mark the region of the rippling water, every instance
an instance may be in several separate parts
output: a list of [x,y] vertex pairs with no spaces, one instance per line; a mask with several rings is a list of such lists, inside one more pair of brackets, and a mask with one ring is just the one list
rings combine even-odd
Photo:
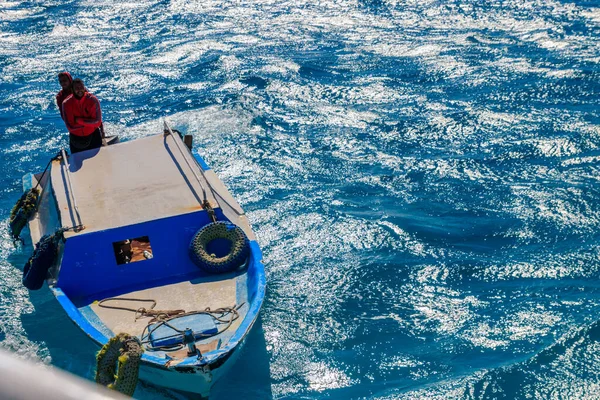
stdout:
[[[194,143],[247,211],[264,252],[269,287],[261,319],[231,376],[213,390],[215,399],[369,399],[596,398],[600,392],[600,279],[600,186],[600,4],[599,0],[415,1],[199,1],[23,1],[0,1],[0,220],[0,345],[28,358],[93,378],[94,348],[67,319],[47,290],[29,293],[20,283],[21,269],[32,247],[14,250],[6,228],[9,210],[21,193],[21,175],[41,170],[67,139],[54,100],[57,72],[66,70],[83,79],[101,101],[107,131],[128,140],[156,133],[164,116],[178,129],[194,135]],[[179,394],[144,385],[135,392],[140,399],[180,398]]]

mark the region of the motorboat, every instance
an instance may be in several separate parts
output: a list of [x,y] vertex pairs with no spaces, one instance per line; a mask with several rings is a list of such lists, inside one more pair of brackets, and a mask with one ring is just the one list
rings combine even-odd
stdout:
[[[29,234],[36,250],[24,270],[24,284],[34,290],[45,282],[71,320],[98,346],[106,346],[122,334],[134,339],[143,349],[139,365],[139,378],[154,385],[207,396],[213,383],[223,376],[234,362],[248,334],[256,321],[264,299],[266,283],[261,251],[245,213],[215,173],[192,147],[190,137],[181,134],[164,122],[164,130],[157,134],[68,155],[63,149],[50,163],[45,172],[26,174],[23,179],[24,191],[37,188],[36,212],[28,217]],[[50,241],[54,246],[50,257],[41,254]]]

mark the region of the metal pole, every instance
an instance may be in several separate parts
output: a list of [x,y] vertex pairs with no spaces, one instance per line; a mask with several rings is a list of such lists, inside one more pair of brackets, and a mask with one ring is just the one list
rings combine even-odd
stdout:
[[70,168],[65,150],[61,148],[61,152],[64,163],[65,169],[65,173],[67,178],[67,182],[69,187],[69,191],[72,198],[72,202],[79,224],[78,226],[74,227],[76,232],[84,229],[81,218],[78,208],[75,195],[71,181],[70,176]]
[[[203,201],[207,201],[206,191],[203,186],[202,182],[199,177],[196,173],[193,167],[192,167],[187,159],[186,155],[181,148],[178,143],[179,137],[175,137],[179,135],[174,135],[173,132],[166,122],[167,121],[163,121],[164,123],[165,130],[168,131],[173,140],[176,144],[186,163],[194,175],[200,186],[202,190],[203,194]],[[201,172],[203,176],[204,174],[201,167],[200,168]],[[204,179],[208,183],[205,176]]]
[[[178,138],[175,137],[179,135],[174,135],[172,130],[167,123],[166,120],[163,120],[166,135],[167,131],[172,137],[178,148],[180,152],[183,156],[188,166],[191,170],[201,187],[204,195],[204,201],[207,201],[206,192],[199,178],[194,169],[190,164],[185,154],[177,142]],[[213,196],[218,206],[217,196],[226,204],[230,207],[233,212],[240,216],[244,215],[244,213],[239,211],[234,207],[229,204],[212,186],[206,177],[202,168],[194,157],[193,158],[196,165],[200,171],[204,178],[207,185],[210,189]]]

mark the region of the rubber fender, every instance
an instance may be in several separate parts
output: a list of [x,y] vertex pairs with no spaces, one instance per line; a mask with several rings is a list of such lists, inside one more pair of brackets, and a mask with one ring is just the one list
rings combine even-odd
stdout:
[[27,288],[31,290],[37,290],[41,288],[47,276],[48,270],[56,262],[56,258],[58,254],[58,243],[62,236],[63,235],[56,233],[58,234],[44,235],[36,245],[33,253],[27,262],[24,267],[22,283]]
[[36,212],[40,193],[39,189],[33,188],[24,193],[11,210],[9,221],[9,225],[13,239],[19,239],[20,234],[30,218]]
[[200,229],[194,236],[190,243],[189,248],[190,257],[195,264],[203,270],[210,273],[224,273],[233,271],[245,264],[250,252],[249,240],[241,228],[229,222],[223,221],[217,221],[209,224]]
[[138,339],[126,333],[120,333],[109,340],[102,348],[96,356],[97,363],[95,381],[99,384],[129,396],[133,396],[138,381],[140,362],[144,350]]

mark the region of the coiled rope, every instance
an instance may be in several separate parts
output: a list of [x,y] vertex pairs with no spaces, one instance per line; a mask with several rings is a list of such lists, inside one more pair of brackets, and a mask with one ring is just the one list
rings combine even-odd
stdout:
[[[146,317],[154,317],[150,322],[154,322],[155,319],[179,315],[185,313],[185,310],[177,309],[179,310],[153,310],[157,303],[155,300],[150,299],[130,298],[121,298],[114,297],[108,298],[102,300],[97,303],[98,306],[104,308],[121,310],[130,311],[135,313],[135,320]],[[119,306],[114,306],[103,304],[110,301],[120,301],[143,302],[151,302],[152,304],[149,309],[142,307],[137,308],[137,309]]]
[[204,314],[210,315],[215,321],[226,325],[214,333],[206,334],[204,333],[194,332],[194,336],[204,339],[218,335],[227,330],[240,316],[238,310],[242,307],[244,303],[237,306],[219,308],[212,310],[208,307],[203,311],[195,311],[187,312],[174,316],[156,319],[152,321],[159,321],[150,328],[151,321],[144,329],[141,336],[141,342],[148,351],[174,351],[183,348],[183,344],[164,346],[157,346],[155,347],[151,345],[150,335],[159,328],[164,325],[177,332],[177,334],[161,337],[161,340],[178,337],[184,337],[185,330],[179,329],[169,323],[174,319],[186,316]]
[[[218,335],[227,330],[240,316],[238,311],[246,302],[230,307],[223,307],[212,310],[208,307],[201,311],[193,311],[187,312],[184,310],[153,310],[157,303],[154,299],[124,298],[113,297],[104,299],[96,303],[99,307],[129,311],[135,313],[135,320],[147,317],[151,317],[151,319],[145,327],[142,333],[140,343],[149,351],[174,351],[183,348],[183,344],[171,346],[159,346],[155,347],[151,346],[150,336],[155,330],[164,325],[174,330],[177,334],[160,338],[167,339],[178,337],[183,337],[184,331],[173,326],[169,322],[176,318],[192,315],[205,314],[209,315],[217,322],[225,325],[215,333],[208,334],[198,333],[194,334],[202,338],[206,338]],[[107,305],[105,303],[110,301],[117,301],[148,302],[152,303],[149,309],[142,307],[136,309],[121,306]]]

